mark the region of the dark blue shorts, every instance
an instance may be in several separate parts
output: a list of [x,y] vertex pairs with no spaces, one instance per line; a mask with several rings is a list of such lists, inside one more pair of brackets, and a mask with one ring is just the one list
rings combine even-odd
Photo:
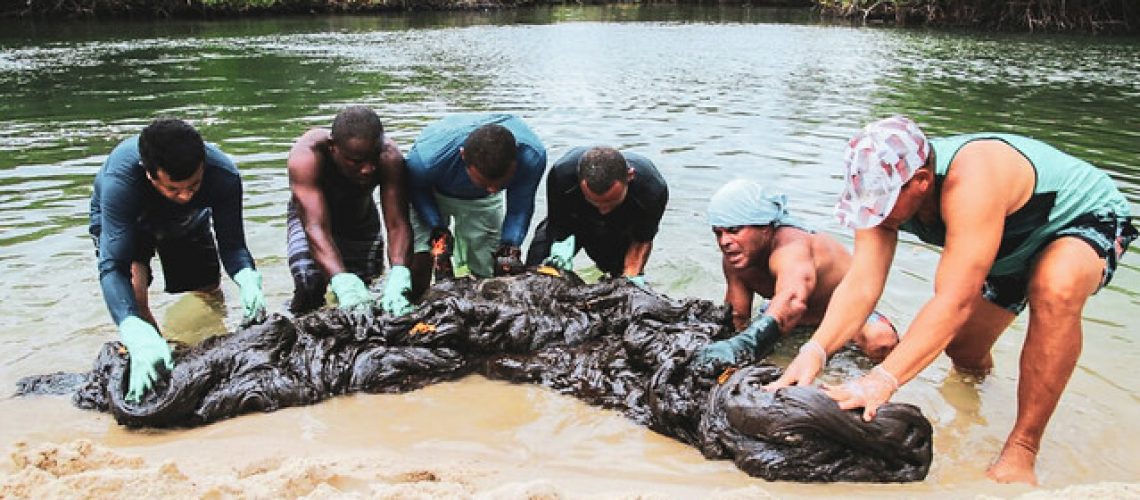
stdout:
[[[146,264],[150,277],[148,285],[154,280],[150,263],[157,251],[161,263],[167,293],[178,293],[216,288],[220,282],[220,262],[210,221],[211,210],[205,209],[180,221],[176,231],[165,227],[161,230],[156,230],[145,224],[136,231],[135,243],[131,261]],[[99,254],[98,243],[101,226],[92,226],[89,230],[95,244],[97,259]]]
[[[1079,217],[1052,236],[1037,252],[1043,250],[1051,242],[1062,237],[1075,237],[1089,244],[1105,262],[1105,267],[1098,291],[1111,282],[1119,260],[1127,250],[1131,242],[1137,238],[1137,230],[1131,223],[1131,218],[1120,217],[1111,214],[1087,214]],[[982,295],[986,300],[1015,314],[1020,314],[1028,304],[1028,293],[1029,271],[1022,274],[1003,276],[988,276],[982,288]]]

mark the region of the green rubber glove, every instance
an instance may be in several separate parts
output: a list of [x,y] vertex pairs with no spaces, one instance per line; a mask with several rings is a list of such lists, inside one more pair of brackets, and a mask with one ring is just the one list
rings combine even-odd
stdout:
[[381,301],[382,309],[391,316],[401,316],[409,313],[414,310],[413,306],[408,299],[406,294],[411,291],[411,276],[410,271],[406,266],[400,265],[392,267],[386,279],[385,288]]
[[746,328],[731,338],[707,344],[697,355],[695,361],[698,366],[709,367],[719,364],[736,365],[739,359],[750,353],[756,358],[762,356],[780,336],[778,323],[774,317],[766,314],[756,319]]
[[156,367],[161,361],[167,370],[173,370],[173,363],[169,346],[152,325],[134,315],[125,318],[119,325],[121,341],[129,353],[130,364],[128,392],[126,396],[126,401],[136,403],[140,401],[143,395],[158,379],[159,375]]
[[519,274],[525,271],[525,266],[521,259],[521,248],[504,243],[500,243],[499,249],[494,252],[495,264],[493,271],[495,277],[514,275]]
[[635,276],[628,276],[627,279],[633,284],[642,290],[647,291],[651,291],[643,275],[637,275]]
[[573,259],[576,252],[576,240],[574,235],[571,235],[563,240],[557,241],[551,245],[550,251],[550,255],[544,260],[544,264],[558,269],[561,271],[571,271],[573,268]]
[[335,274],[330,281],[330,286],[337,298],[340,309],[356,314],[371,314],[373,298],[367,287],[359,277],[349,271]]
[[243,326],[264,322],[266,318],[266,301],[262,289],[262,275],[253,268],[245,268],[234,275],[233,280],[238,283],[243,310]]

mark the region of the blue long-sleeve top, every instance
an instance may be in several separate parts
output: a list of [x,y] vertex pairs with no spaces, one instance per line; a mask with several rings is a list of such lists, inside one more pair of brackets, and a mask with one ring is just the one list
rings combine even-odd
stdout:
[[546,151],[538,136],[520,119],[510,114],[460,114],[449,116],[426,127],[414,143],[406,158],[410,179],[412,205],[429,228],[442,226],[442,220],[433,192],[457,199],[479,199],[490,195],[485,189],[474,184],[466,172],[467,166],[461,157],[459,149],[463,146],[469,134],[481,126],[494,123],[506,127],[515,137],[517,148],[517,169],[513,177],[503,188],[506,193],[506,212],[501,228],[500,239],[503,244],[521,246],[533,215],[536,190],[546,166]]
[[254,268],[253,259],[246,245],[242,217],[242,188],[240,176],[233,162],[215,146],[207,144],[203,176],[200,188],[186,204],[180,205],[163,197],[148,179],[138,149],[138,136],[124,140],[113,150],[96,176],[90,207],[90,233],[97,236],[99,276],[103,295],[114,322],[118,324],[129,315],[139,315],[138,306],[131,287],[131,265],[140,231],[151,231],[161,238],[163,232],[177,232],[206,213],[212,218],[220,257],[227,272],[231,277],[243,268]]

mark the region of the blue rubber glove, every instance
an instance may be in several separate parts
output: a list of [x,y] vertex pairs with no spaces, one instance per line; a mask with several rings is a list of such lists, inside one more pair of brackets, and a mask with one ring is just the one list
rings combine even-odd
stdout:
[[157,381],[159,376],[156,366],[161,362],[167,370],[173,370],[173,364],[170,347],[151,324],[135,316],[131,315],[126,317],[119,325],[121,341],[129,353],[130,365],[128,391],[125,399],[129,402],[136,403],[140,401],[144,393]]
[[401,316],[409,313],[414,310],[406,295],[411,289],[411,276],[410,271],[406,266],[400,265],[392,267],[386,279],[385,288],[381,301],[382,309],[391,316]]
[[253,268],[245,268],[234,275],[233,280],[238,284],[243,310],[243,326],[264,322],[266,318],[266,301],[262,289],[262,275]]
[[647,291],[651,291],[643,275],[637,275],[635,276],[628,276],[627,279],[633,284],[642,290]]
[[367,287],[359,277],[349,271],[335,274],[330,281],[330,286],[337,298],[339,308],[353,314],[371,315],[373,302],[373,298]]
[[571,271],[573,268],[573,259],[576,252],[576,240],[574,235],[571,235],[565,239],[552,244],[550,250],[550,255],[544,260],[544,264],[558,269],[561,271]]
[[705,346],[696,356],[695,362],[698,366],[709,367],[719,364],[736,365],[739,359],[750,353],[755,358],[762,356],[780,336],[778,323],[773,316],[765,314],[756,319],[746,328],[731,338],[711,343]]

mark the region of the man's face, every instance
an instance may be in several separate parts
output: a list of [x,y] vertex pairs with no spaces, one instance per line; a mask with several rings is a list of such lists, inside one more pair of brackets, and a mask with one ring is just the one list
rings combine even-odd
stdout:
[[725,260],[732,268],[740,270],[747,268],[750,264],[753,256],[761,248],[764,232],[769,228],[749,225],[747,226],[713,227],[712,230],[717,240],[717,244],[723,255]]
[[588,188],[586,181],[580,181],[580,187],[586,201],[597,209],[604,216],[619,207],[624,200],[628,192],[628,184],[618,181],[614,181],[609,188],[603,193],[595,193]]
[[878,225],[886,229],[897,230],[904,223],[912,218],[920,209],[926,193],[930,185],[930,175],[928,169],[919,169],[913,177],[901,186],[899,195],[890,213]]
[[186,179],[179,181],[173,181],[161,167],[156,169],[156,173],[153,177],[148,171],[147,176],[152,184],[161,195],[179,205],[188,203],[200,188],[204,173],[204,165],[199,165],[195,173]]
[[372,180],[378,167],[380,156],[382,152],[383,142],[379,140],[372,140],[365,138],[352,137],[340,142],[334,142],[330,149],[334,162],[341,173],[351,180],[362,185],[368,185]]
[[467,169],[467,174],[475,185],[484,189],[489,193],[493,194],[501,190],[513,177],[517,168],[517,163],[512,161],[507,171],[506,175],[498,179],[489,179],[482,175],[474,165],[468,165]]

